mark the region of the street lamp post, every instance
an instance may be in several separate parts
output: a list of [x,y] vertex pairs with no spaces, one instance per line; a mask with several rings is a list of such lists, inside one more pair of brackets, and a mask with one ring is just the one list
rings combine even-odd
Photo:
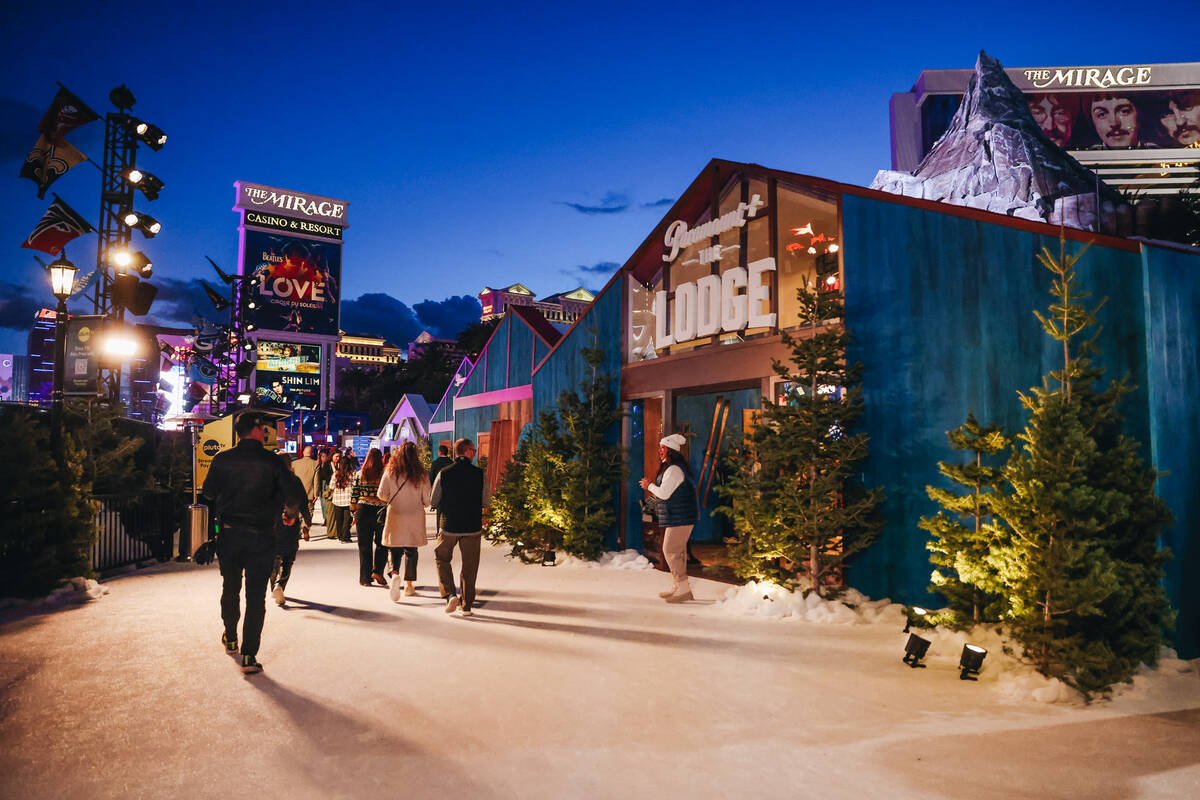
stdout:
[[51,419],[51,448],[56,458],[62,456],[62,426],[64,390],[65,353],[67,316],[66,300],[71,294],[77,269],[65,256],[61,256],[49,265],[52,292],[58,300],[55,321],[55,348]]

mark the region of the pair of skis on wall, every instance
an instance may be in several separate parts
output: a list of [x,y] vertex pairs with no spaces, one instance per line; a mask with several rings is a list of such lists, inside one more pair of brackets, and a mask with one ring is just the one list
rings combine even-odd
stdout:
[[709,494],[713,483],[721,450],[721,446],[730,408],[730,401],[718,395],[715,404],[713,418],[703,458],[697,485],[701,507],[707,507]]

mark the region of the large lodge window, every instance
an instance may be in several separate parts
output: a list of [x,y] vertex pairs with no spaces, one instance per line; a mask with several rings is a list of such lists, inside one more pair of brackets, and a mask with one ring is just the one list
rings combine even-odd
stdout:
[[[654,277],[643,284],[630,279],[627,291],[629,330],[627,360],[633,362],[673,355],[702,347],[733,343],[799,325],[796,290],[829,280],[839,281],[840,250],[837,194],[813,187],[780,183],[773,187],[765,180],[734,176],[717,192],[715,218],[711,205],[693,219],[674,220],[666,230],[661,254],[671,258]],[[730,298],[725,295],[736,296],[742,308],[733,325],[726,319]],[[712,235],[695,236],[706,223],[713,229]],[[672,243],[673,233],[688,238]]]
[[813,188],[781,184],[777,188],[778,224],[777,271],[779,306],[779,328],[790,328],[799,325],[796,295],[798,288],[813,288],[820,282],[839,289],[840,235],[836,194]]

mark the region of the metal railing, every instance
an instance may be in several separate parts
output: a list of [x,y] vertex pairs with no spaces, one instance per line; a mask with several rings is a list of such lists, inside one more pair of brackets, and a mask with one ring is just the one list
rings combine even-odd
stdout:
[[175,534],[182,522],[183,498],[173,493],[160,491],[147,491],[117,495],[95,495],[93,499],[101,504],[95,518],[97,537],[91,552],[92,567],[97,573],[153,559],[165,561],[173,557],[175,549]]

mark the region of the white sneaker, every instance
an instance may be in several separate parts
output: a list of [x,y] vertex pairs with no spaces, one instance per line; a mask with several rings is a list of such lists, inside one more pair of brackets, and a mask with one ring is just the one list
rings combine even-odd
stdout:
[[463,609],[461,613],[463,617],[468,617],[473,615],[473,611],[469,609]]
[[446,614],[451,614],[459,608],[460,602],[458,595],[451,595],[448,600],[444,610]]
[[285,596],[283,587],[277,584],[272,592],[272,595],[278,606],[283,606],[285,602]]
[[392,576],[389,592],[390,599],[394,602],[398,602],[400,600],[402,588],[402,582],[399,575]]
[[406,585],[404,591],[404,596],[415,596],[415,587],[411,585]]

